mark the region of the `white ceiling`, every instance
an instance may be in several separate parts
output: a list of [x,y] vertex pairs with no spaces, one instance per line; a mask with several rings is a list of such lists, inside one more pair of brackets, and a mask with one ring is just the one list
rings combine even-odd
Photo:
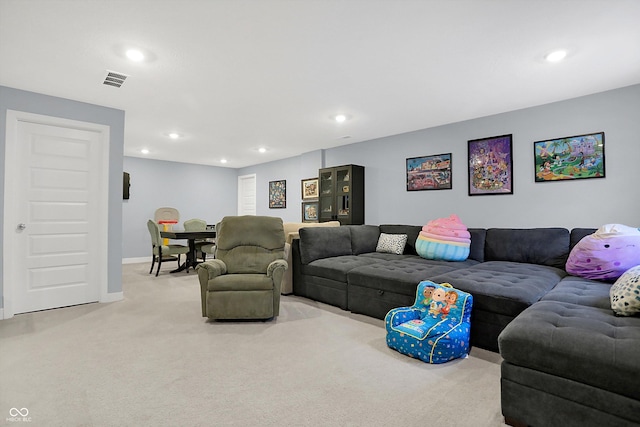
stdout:
[[[221,157],[229,160],[225,167],[237,168],[293,156],[312,151],[499,113],[640,83],[640,0],[166,0],[0,0],[0,85],[126,110],[125,155],[221,166]],[[131,75],[120,89],[102,84],[108,69]],[[127,60],[122,51],[128,47],[138,47],[149,53],[149,59],[139,64]],[[558,47],[570,51],[566,60],[556,64],[545,63],[543,56]],[[329,118],[338,112],[352,117],[340,126]],[[166,137],[171,131],[184,134],[177,142]],[[268,151],[262,155],[256,150],[263,145]],[[145,156],[139,152],[143,147],[151,151]]]

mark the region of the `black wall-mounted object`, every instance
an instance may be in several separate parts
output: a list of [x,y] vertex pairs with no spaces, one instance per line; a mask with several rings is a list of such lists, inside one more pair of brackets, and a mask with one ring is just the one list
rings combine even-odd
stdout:
[[130,196],[130,174],[126,172],[123,172],[123,198],[124,200],[128,200]]

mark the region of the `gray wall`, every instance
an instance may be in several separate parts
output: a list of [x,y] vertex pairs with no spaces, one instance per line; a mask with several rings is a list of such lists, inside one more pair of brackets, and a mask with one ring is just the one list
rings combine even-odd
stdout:
[[[6,110],[14,110],[106,125],[110,127],[109,167],[108,260],[108,293],[122,292],[122,238],[121,234],[122,226],[122,213],[121,209],[122,189],[122,165],[124,141],[124,111],[15,89],[6,87],[0,85],[0,167],[2,171],[0,175],[0,212],[4,212],[4,176],[6,125]],[[0,226],[0,258],[4,261],[2,244],[3,240],[3,230]],[[0,295],[2,295],[3,265],[0,263]]]
[[[354,163],[365,166],[365,220],[367,224],[399,223],[422,225],[431,219],[456,213],[469,227],[596,227],[608,223],[620,223],[640,227],[640,169],[637,165],[640,158],[640,84],[629,87],[545,105],[325,150],[310,163],[296,158],[241,169],[241,174],[257,173],[258,215],[276,215],[292,221],[300,221],[300,179],[316,176],[319,167]],[[534,183],[533,141],[605,131],[606,178],[556,182]],[[500,195],[468,196],[466,160],[468,140],[513,133],[514,195]],[[406,192],[405,158],[452,152],[453,190]],[[287,179],[287,210],[267,209],[267,182],[275,179]]]
[[122,203],[123,221],[123,235],[122,244],[123,258],[150,257],[151,242],[146,224],[149,219],[153,219],[155,210],[160,207],[175,207],[180,213],[180,222],[192,218],[201,218],[213,225],[225,215],[235,215],[237,210],[237,171],[233,169],[129,157],[124,157],[124,171],[131,174],[130,200],[119,200],[118,204]]

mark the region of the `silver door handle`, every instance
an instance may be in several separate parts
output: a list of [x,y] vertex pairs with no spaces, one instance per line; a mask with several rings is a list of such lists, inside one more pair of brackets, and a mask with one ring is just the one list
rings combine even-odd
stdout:
[[17,225],[17,229],[21,231],[25,229],[26,229],[26,224],[22,223],[21,223]]

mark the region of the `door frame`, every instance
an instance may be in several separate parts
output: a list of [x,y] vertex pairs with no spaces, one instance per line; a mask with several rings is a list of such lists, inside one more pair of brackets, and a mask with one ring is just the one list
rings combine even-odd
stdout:
[[95,286],[99,287],[100,301],[108,300],[108,220],[109,194],[109,161],[110,127],[105,125],[31,113],[14,110],[7,110],[6,118],[4,192],[3,233],[3,280],[2,284],[3,306],[2,318],[7,319],[14,316],[13,300],[16,271],[11,260],[11,246],[13,239],[12,233],[20,219],[15,217],[15,211],[9,208],[16,200],[20,200],[20,196],[9,183],[9,177],[16,176],[16,171],[19,167],[16,160],[18,151],[18,122],[26,122],[45,125],[63,127],[99,133],[101,158],[100,171],[97,199],[97,224],[91,224],[93,232],[97,233],[97,240],[101,243],[95,248],[91,248],[96,261],[95,267],[99,269],[97,276],[99,283]]

